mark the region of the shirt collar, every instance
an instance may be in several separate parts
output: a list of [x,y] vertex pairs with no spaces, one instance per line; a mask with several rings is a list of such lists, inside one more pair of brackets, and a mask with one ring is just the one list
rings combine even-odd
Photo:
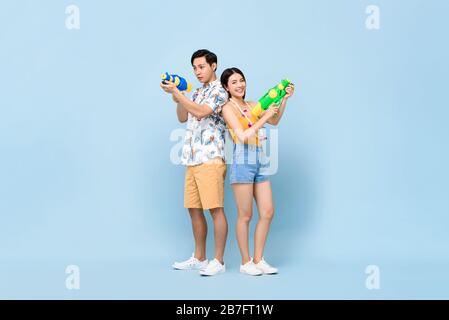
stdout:
[[203,85],[203,88],[206,89],[216,85],[220,84],[220,81],[217,77],[217,79],[213,81],[206,85]]

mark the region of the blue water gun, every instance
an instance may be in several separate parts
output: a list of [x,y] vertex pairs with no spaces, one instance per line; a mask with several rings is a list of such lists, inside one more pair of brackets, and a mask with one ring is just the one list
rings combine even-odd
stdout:
[[174,74],[170,74],[167,72],[163,74],[162,73],[161,79],[162,77],[162,82],[168,81],[174,83],[178,89],[178,90],[183,91],[190,92],[192,89],[192,84],[188,82],[187,81],[186,79],[178,75]]

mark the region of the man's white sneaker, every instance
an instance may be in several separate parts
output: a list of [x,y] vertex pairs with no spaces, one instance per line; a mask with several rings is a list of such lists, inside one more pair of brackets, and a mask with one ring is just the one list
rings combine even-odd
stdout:
[[259,276],[263,274],[263,272],[257,268],[252,259],[251,260],[243,265],[240,266],[240,272],[244,274],[255,276]]
[[256,264],[255,263],[255,267],[265,274],[274,274],[278,273],[278,269],[269,265],[264,259],[263,257],[260,262]]
[[199,271],[200,274],[204,276],[211,276],[226,272],[225,271],[225,265],[220,263],[217,259],[214,259],[208,264],[206,268]]
[[185,261],[180,262],[176,262],[171,266],[175,269],[180,270],[200,270],[205,268],[208,264],[208,260],[206,259],[203,261],[199,261],[196,257],[195,259],[194,254],[191,255],[193,256]]

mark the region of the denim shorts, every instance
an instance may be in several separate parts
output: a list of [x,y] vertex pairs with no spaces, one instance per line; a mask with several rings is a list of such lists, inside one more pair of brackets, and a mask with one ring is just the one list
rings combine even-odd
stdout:
[[268,172],[268,164],[264,153],[262,147],[250,144],[234,144],[232,162],[230,166],[230,184],[241,183],[256,183],[266,181],[269,179]]

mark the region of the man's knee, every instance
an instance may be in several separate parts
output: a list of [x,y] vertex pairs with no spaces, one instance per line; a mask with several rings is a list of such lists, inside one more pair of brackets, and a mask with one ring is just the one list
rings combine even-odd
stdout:
[[221,217],[225,215],[224,212],[224,208],[222,207],[216,207],[218,208],[213,208],[209,209],[211,215],[214,219],[218,217]]
[[203,210],[198,208],[189,208],[188,211],[192,219],[202,219],[204,216]]

